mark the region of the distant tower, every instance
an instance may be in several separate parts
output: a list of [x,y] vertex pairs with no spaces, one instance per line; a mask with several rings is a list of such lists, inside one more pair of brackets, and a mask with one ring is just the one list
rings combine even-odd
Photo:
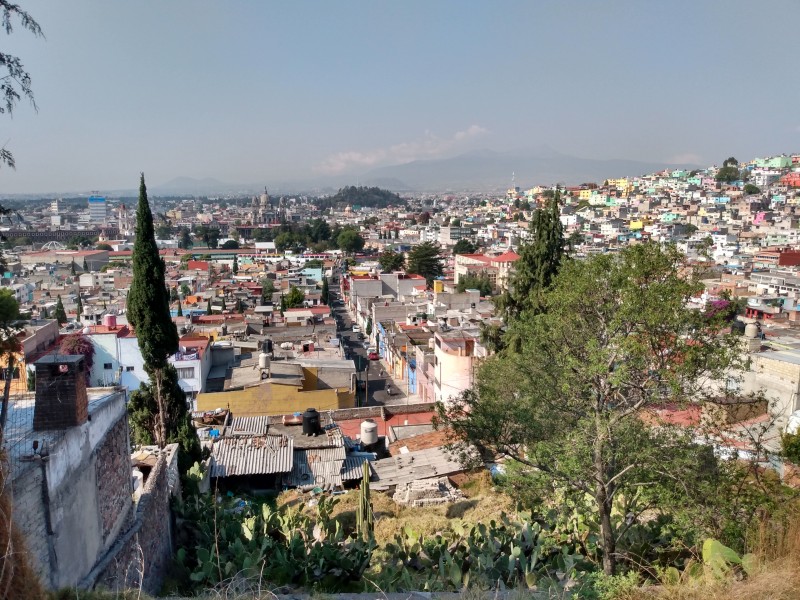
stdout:
[[90,196],[88,199],[88,204],[89,220],[91,225],[98,226],[107,225],[107,207],[108,206],[106,198],[102,196]]
[[259,218],[259,223],[267,223],[271,206],[271,200],[269,196],[266,186],[264,193],[260,195]]
[[124,204],[120,204],[117,210],[117,214],[118,226],[120,232],[125,232],[130,230],[130,217],[129,212]]

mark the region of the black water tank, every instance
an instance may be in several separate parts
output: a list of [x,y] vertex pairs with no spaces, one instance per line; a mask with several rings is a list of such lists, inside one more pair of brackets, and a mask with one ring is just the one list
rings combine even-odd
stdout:
[[315,408],[308,408],[303,414],[303,420],[302,427],[303,435],[314,436],[321,432],[320,415]]

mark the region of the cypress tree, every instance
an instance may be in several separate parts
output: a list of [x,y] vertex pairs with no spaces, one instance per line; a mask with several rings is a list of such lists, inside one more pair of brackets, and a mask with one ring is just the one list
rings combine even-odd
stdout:
[[232,269],[233,276],[238,274],[238,257],[235,256],[234,259]]
[[510,279],[508,288],[498,300],[497,304],[508,320],[515,319],[523,312],[528,311],[539,312],[541,308],[541,297],[544,290],[549,287],[560,268],[565,253],[566,243],[560,218],[560,193],[557,189],[554,196],[546,202],[545,206],[535,212],[529,226],[529,238],[521,247],[519,252],[520,258],[514,265],[514,272]]
[[[138,343],[144,362],[144,366],[152,381],[144,392],[131,394],[130,412],[139,416],[131,421],[133,438],[140,442],[151,436],[157,445],[162,448],[168,443],[181,440],[181,450],[194,455],[199,447],[197,439],[182,439],[180,435],[189,419],[185,403],[185,395],[177,384],[177,377],[171,376],[174,369],[168,362],[168,358],[178,350],[178,333],[170,314],[169,293],[165,284],[165,264],[159,253],[156,243],[152,214],[148,200],[144,177],[142,173],[136,219],[136,235],[132,259],[133,265],[133,280],[127,300],[127,315],[136,332]],[[148,426],[153,428],[145,431]]]
[[321,302],[326,305],[330,304],[329,303],[329,285],[327,277],[324,277],[323,279],[321,295]]
[[80,295],[80,293],[78,293],[77,298],[76,308],[77,312],[77,319],[80,321],[82,317],[83,311],[82,301]]
[[177,316],[182,317],[183,315],[182,307],[181,302],[179,297],[178,301],[177,312]]
[[67,316],[63,305],[62,300],[60,295],[57,296],[57,301],[54,313],[54,317],[60,325],[67,322]]
[[221,312],[222,312],[226,311],[226,307],[225,298],[223,294],[222,299],[221,308]]

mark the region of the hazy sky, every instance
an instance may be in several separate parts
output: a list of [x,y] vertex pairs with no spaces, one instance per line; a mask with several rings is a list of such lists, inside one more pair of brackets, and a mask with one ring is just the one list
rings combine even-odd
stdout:
[[232,184],[305,180],[329,174],[361,175],[373,167],[417,159],[450,156],[475,148],[502,150],[547,145],[563,153],[592,158],[620,158],[712,164],[732,155],[742,160],[765,154],[800,151],[800,89],[797,23],[800,16],[798,0],[670,0],[376,1],[102,0],[19,0],[41,25],[47,39],[36,38],[18,25],[9,37],[0,31],[0,51],[19,55],[32,77],[38,112],[22,101],[10,118],[0,114],[0,142],[15,154],[17,170],[0,169],[0,193],[71,191],[136,187],[140,170],[154,186],[178,176],[212,177]]

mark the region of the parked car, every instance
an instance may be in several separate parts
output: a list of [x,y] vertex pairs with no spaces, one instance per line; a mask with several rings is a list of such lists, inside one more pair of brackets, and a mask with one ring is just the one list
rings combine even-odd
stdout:
[[379,356],[377,352],[373,351],[374,352],[369,352],[368,357],[368,359],[372,361],[376,361],[379,360]]
[[397,393],[397,389],[393,386],[389,384],[386,385],[386,390],[387,394],[391,396],[396,394]]

